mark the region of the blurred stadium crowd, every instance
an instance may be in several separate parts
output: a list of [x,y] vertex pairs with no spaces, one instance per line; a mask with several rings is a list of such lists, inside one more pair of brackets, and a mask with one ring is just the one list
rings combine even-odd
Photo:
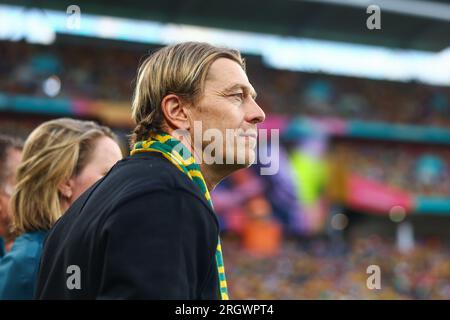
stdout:
[[[328,241],[320,240],[285,243],[277,256],[271,257],[258,257],[240,248],[235,240],[228,240],[224,255],[227,262],[227,273],[229,278],[231,294],[237,299],[430,299],[450,299],[450,258],[448,249],[437,243],[432,242],[420,244],[413,251],[406,253],[399,252],[392,244],[378,236],[371,237],[357,239],[343,249]],[[378,265],[382,271],[381,290],[368,290],[366,286],[367,275],[366,270],[368,265]]]
[[374,180],[399,189],[409,191],[414,194],[424,196],[448,197],[450,194],[450,150],[443,148],[438,148],[430,146],[403,145],[380,143],[368,145],[363,143],[351,142],[342,142],[336,144],[334,150],[342,161],[342,165],[347,167],[351,171]]
[[[287,114],[297,114],[324,117],[340,117],[346,119],[355,119],[438,126],[450,126],[450,88],[430,86],[417,83],[403,83],[368,80],[319,74],[311,74],[277,70],[266,68],[256,57],[248,57],[247,61],[249,77],[258,89],[258,102],[268,113]],[[62,84],[58,97],[80,97],[98,99],[129,101],[132,91],[132,84],[139,61],[149,51],[143,51],[120,48],[82,45],[77,46],[69,45],[38,46],[20,43],[0,42],[0,51],[2,58],[0,62],[0,72],[5,76],[0,79],[0,91],[43,96],[42,82],[48,77],[57,74]]]

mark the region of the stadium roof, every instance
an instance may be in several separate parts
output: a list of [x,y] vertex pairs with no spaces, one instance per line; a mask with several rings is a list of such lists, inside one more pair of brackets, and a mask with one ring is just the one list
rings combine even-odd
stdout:
[[[394,48],[439,51],[450,46],[448,34],[450,30],[450,0],[425,1],[421,0],[375,0],[371,1],[361,0],[233,0],[222,1],[200,0],[167,0],[153,1],[131,0],[124,1],[114,0],[97,0],[93,1],[77,1],[82,12],[112,16],[205,26],[284,35],[376,45]],[[1,3],[54,9],[64,11],[74,1],[60,0],[21,0],[5,1]],[[381,30],[367,30],[366,25],[367,14],[366,7],[370,4],[379,4],[381,11]]]

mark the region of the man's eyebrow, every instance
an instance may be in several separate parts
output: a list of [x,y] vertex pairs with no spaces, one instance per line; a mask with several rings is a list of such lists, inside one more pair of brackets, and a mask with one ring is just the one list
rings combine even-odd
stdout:
[[257,94],[253,88],[249,86],[244,84],[237,83],[229,86],[224,89],[224,92],[230,93],[236,90],[240,89],[246,94],[250,94],[253,98],[254,99],[256,98]]

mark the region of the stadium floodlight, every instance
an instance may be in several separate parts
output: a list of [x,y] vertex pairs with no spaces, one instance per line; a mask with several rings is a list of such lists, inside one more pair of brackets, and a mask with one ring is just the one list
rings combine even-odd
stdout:
[[294,1],[311,2],[329,4],[362,8],[366,8],[370,5],[378,5],[382,11],[390,12],[405,15],[417,16],[418,17],[435,19],[439,20],[450,21],[450,5],[434,1],[410,0],[292,0]]
[[45,11],[34,8],[27,9],[19,7],[10,6],[7,10],[0,8],[0,40],[5,39],[11,41],[19,41],[23,39],[30,43],[44,44],[47,45],[53,43],[56,37],[55,30],[49,21]]

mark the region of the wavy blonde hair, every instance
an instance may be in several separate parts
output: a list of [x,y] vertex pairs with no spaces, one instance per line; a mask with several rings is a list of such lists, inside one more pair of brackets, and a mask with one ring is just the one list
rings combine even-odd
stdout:
[[144,139],[150,132],[163,130],[164,122],[161,104],[164,97],[169,94],[175,94],[193,104],[203,91],[205,81],[209,68],[214,61],[220,58],[227,58],[236,62],[245,70],[245,63],[238,50],[223,48],[200,42],[185,42],[178,44],[164,47],[150,55],[142,64],[138,71],[132,105],[132,117],[137,125],[131,137],[131,143]]
[[117,138],[110,129],[91,121],[84,121],[66,118],[61,118],[45,122],[37,127],[29,136],[25,142],[22,160],[17,172],[17,183],[11,200],[13,215],[12,233],[15,237],[26,232],[50,229],[59,217],[63,214],[61,204],[62,196],[57,188],[60,183],[79,173],[89,161],[95,144],[95,140],[106,135],[117,142]]

